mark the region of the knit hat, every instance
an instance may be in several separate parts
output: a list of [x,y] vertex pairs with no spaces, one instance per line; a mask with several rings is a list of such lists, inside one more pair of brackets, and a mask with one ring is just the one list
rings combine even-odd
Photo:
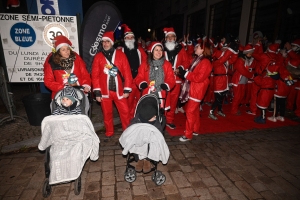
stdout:
[[154,107],[154,106],[147,104],[146,104],[142,106],[139,113],[140,119],[143,122],[147,122],[153,117],[156,115],[157,115],[157,108]]
[[162,43],[161,43],[157,41],[152,41],[154,42],[151,42],[147,48],[147,51],[151,53],[152,53],[155,47],[157,46],[161,46],[163,50],[163,46]]
[[62,46],[66,46],[71,47],[72,45],[71,41],[65,36],[61,35],[57,36],[53,39],[54,46],[56,51],[58,51]]
[[70,99],[72,102],[73,103],[76,101],[74,97],[67,95],[65,95],[61,97],[61,101],[64,97]]
[[7,0],[7,8],[8,10],[10,6],[13,7],[19,7],[20,5],[20,4],[19,0]]
[[105,40],[109,40],[112,44],[113,46],[114,42],[114,32],[113,31],[109,31],[107,32],[106,32],[103,34],[102,41]]
[[247,44],[243,49],[243,54],[253,53],[254,51],[254,49],[252,45],[251,44]]
[[170,28],[164,28],[163,31],[165,33],[165,37],[167,37],[167,35],[172,34],[174,34],[176,37],[176,34],[173,27],[168,27]]
[[130,28],[125,24],[123,24],[117,28],[120,30],[123,28],[124,32],[124,39],[127,35],[131,35],[134,36],[134,34]]

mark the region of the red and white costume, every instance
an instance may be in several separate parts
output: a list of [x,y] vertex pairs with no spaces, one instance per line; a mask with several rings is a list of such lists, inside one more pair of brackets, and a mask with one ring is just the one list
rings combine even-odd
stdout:
[[202,58],[198,63],[194,63],[195,67],[194,67],[193,71],[188,71],[185,75],[186,80],[190,81],[189,98],[188,102],[185,106],[186,117],[187,117],[186,121],[186,125],[185,136],[189,139],[191,139],[193,135],[193,132],[198,133],[200,133],[200,112],[199,108],[201,100],[203,99],[210,81],[209,79],[212,69],[212,65],[210,61],[206,58]]
[[[123,98],[123,90],[131,91],[132,81],[132,77],[129,64],[125,54],[120,50],[115,50],[112,56],[111,62],[117,67],[119,71],[116,77],[114,77],[116,86],[116,92],[109,90],[109,84],[108,86],[110,76],[107,72],[107,66],[111,65],[102,52],[95,55],[94,60],[92,66],[92,74],[91,72],[92,80],[93,90],[100,90],[102,97],[101,105],[104,119],[104,123],[106,130],[105,136],[111,136],[114,134],[113,117],[113,111],[112,102],[113,100],[119,112],[123,130],[125,130],[129,124],[129,110],[128,106],[127,99]],[[124,79],[124,84],[122,80],[121,74]]]
[[[45,86],[51,90],[52,92],[52,99],[53,99],[56,93],[61,90],[65,87],[65,83],[64,82],[66,78],[65,78],[69,73],[66,71],[61,69],[55,70],[54,71],[49,62],[52,57],[52,53],[48,55],[44,64],[44,80]],[[86,65],[82,58],[75,52],[74,51],[76,58],[74,62],[71,71],[71,73],[75,74],[78,78],[77,85],[91,88],[91,82],[90,75],[86,69]]]
[[[151,86],[150,82],[151,82],[149,74],[150,72],[150,66],[147,62],[143,62],[140,66],[138,70],[138,74],[136,78],[135,79],[135,84],[139,87],[137,88],[142,88],[139,86],[143,83],[147,83],[148,87],[149,88],[144,89],[142,95],[151,93]],[[173,72],[171,63],[169,61],[165,60],[162,67],[163,67],[164,75],[164,82],[168,87],[169,92],[175,85],[175,81],[174,72]],[[168,96],[165,103],[164,99],[160,99],[160,103],[161,101],[160,107],[163,108],[165,104],[165,110],[169,110],[170,108],[170,95],[168,95]],[[158,92],[159,97],[157,98],[166,98],[166,91],[164,90],[160,90],[162,91]]]

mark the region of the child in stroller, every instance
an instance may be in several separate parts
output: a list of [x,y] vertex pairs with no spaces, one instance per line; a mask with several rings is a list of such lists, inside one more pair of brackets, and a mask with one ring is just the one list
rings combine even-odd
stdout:
[[71,87],[66,87],[55,95],[53,107],[54,108],[53,115],[45,117],[42,122],[41,128],[42,130],[42,136],[38,148],[42,151],[46,150],[45,173],[46,177],[43,188],[43,195],[46,199],[51,193],[51,185],[67,182],[75,180],[74,194],[79,195],[81,188],[81,178],[80,174],[85,163],[88,158],[95,161],[99,158],[99,145],[100,141],[94,130],[93,124],[92,123],[88,116],[82,114],[81,109],[84,113],[85,108],[79,108],[85,105],[83,102],[84,98],[84,93],[78,89]]
[[[154,170],[154,174],[152,176],[152,180],[158,185],[162,185],[165,181],[165,175],[157,170],[157,165],[160,160],[164,164],[166,164],[169,158],[170,153],[167,145],[165,141],[162,133],[163,129],[163,124],[165,124],[165,119],[160,111],[160,107],[158,98],[153,94],[148,94],[143,96],[142,96],[137,105],[134,117],[131,121],[130,125],[122,134],[119,141],[123,148],[122,154],[127,156],[127,164],[125,173],[124,177],[127,182],[133,182],[136,178],[136,172],[148,173]],[[138,162],[135,167],[129,164],[134,161]]]

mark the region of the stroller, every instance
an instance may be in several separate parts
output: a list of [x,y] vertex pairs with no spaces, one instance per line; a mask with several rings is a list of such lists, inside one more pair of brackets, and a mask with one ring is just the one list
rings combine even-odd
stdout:
[[[42,131],[42,136],[38,148],[42,151],[46,150],[45,173],[46,178],[43,185],[43,197],[46,198],[51,194],[51,186],[55,184],[66,183],[75,180],[74,185],[74,191],[75,195],[79,195],[81,190],[81,171],[87,159],[89,158],[94,161],[98,159],[99,155],[99,145],[100,141],[94,130],[93,124],[85,111],[85,99],[84,94],[81,90],[74,88],[76,93],[75,96],[78,104],[81,108],[83,114],[75,115],[54,115],[48,116],[43,119],[41,127]],[[56,94],[52,104],[53,110],[62,105],[60,101],[62,90]]]
[[[161,185],[165,182],[166,178],[162,172],[157,170],[157,165],[160,161],[164,164],[166,164],[169,158],[170,153],[162,133],[165,122],[165,117],[161,111],[158,98],[153,94],[146,94],[140,98],[137,104],[134,117],[131,121],[131,125],[124,131],[119,139],[119,141],[123,148],[122,154],[127,156],[127,163],[124,178],[127,182],[134,182],[136,179],[136,172],[135,167],[129,164],[136,160],[136,153],[140,159],[149,159],[153,167],[151,167],[151,171],[155,171],[152,176],[152,181],[157,185]],[[147,123],[142,123],[139,118],[139,113],[144,112],[143,107],[146,105],[153,105],[153,107],[157,108],[156,113],[157,118],[156,122],[160,124],[158,126]],[[160,129],[156,128],[160,126]]]

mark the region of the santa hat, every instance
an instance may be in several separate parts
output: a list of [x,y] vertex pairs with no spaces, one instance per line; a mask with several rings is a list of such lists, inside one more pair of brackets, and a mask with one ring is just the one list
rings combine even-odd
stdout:
[[20,5],[20,4],[19,0],[7,0],[7,8],[8,10],[10,6],[13,7],[19,7]]
[[297,67],[300,66],[300,60],[298,59],[293,59],[289,61],[288,64],[289,65],[295,68],[299,68]]
[[124,32],[124,37],[128,36],[126,35],[130,35],[134,36],[134,34],[130,28],[125,24],[123,24],[117,28],[120,30],[123,28]]
[[58,51],[62,46],[66,46],[71,47],[72,45],[71,41],[65,36],[61,35],[57,36],[53,39],[54,46],[56,51]]
[[107,31],[109,32],[105,32],[102,37],[102,41],[107,40],[109,40],[112,44],[113,46],[114,42],[114,32],[112,31]]
[[176,37],[176,34],[173,27],[168,27],[170,28],[164,28],[163,31],[165,33],[165,37],[167,37],[167,35],[172,34],[174,34]]
[[274,43],[274,44],[269,45],[268,50],[267,48],[268,52],[277,53],[279,48],[279,44],[278,43]]
[[154,42],[151,42],[147,48],[147,51],[151,53],[153,52],[153,49],[157,46],[161,46],[163,50],[163,46],[162,43],[161,43],[157,41],[152,41]]
[[300,39],[297,39],[290,44],[293,45],[300,47]]
[[254,49],[252,45],[251,44],[247,44],[243,49],[243,54],[253,53],[254,51]]

